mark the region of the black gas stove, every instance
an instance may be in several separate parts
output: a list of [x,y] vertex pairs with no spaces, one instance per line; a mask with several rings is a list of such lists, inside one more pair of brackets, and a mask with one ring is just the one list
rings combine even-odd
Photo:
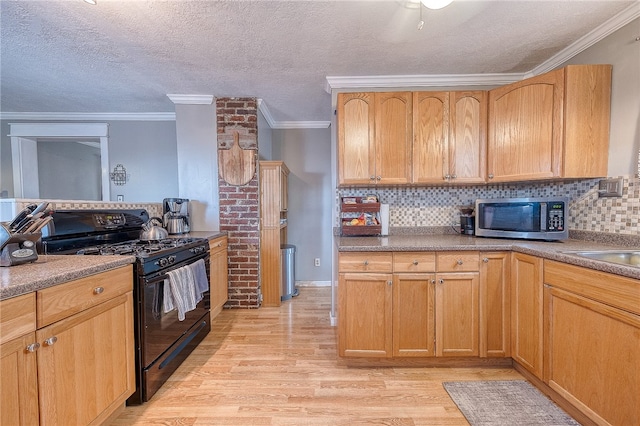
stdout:
[[188,355],[210,331],[210,299],[209,290],[201,294],[202,298],[193,309],[184,314],[184,318],[180,320],[176,310],[166,311],[164,301],[171,290],[171,272],[181,268],[192,268],[194,278],[198,267],[204,270],[199,281],[208,289],[210,273],[208,240],[203,238],[180,237],[157,240],[141,240],[142,225],[149,221],[149,213],[143,209],[126,210],[79,210],[57,211],[52,215],[53,219],[43,231],[41,252],[48,254],[75,255],[135,255],[133,289],[135,306],[134,317],[134,328],[136,347],[136,392],[128,399],[127,404],[138,404],[149,400]]

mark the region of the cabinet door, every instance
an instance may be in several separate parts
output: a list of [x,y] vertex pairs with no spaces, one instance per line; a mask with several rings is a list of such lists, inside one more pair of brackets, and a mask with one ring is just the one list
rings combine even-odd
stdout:
[[487,158],[487,171],[489,182],[544,179],[559,176],[561,163],[563,130],[562,122],[563,112],[564,74],[562,70],[558,70],[489,91],[489,124]]
[[479,319],[478,306],[479,284],[479,273],[449,273],[437,274],[436,279],[436,356],[478,356],[479,350],[478,340],[479,336]]
[[340,356],[365,357],[390,357],[392,353],[392,274],[358,273],[340,273],[339,278],[338,298],[339,308],[338,314],[339,330],[338,347]]
[[338,184],[343,185],[374,184],[375,180],[374,115],[374,97],[372,93],[339,93],[337,102],[338,138]]
[[519,253],[512,253],[511,276],[511,348],[512,358],[537,377],[542,379],[543,367],[543,308],[542,259],[532,256]]
[[487,92],[483,91],[450,92],[449,137],[449,174],[452,183],[478,183],[485,182],[486,168],[486,132],[487,110]]
[[413,92],[413,130],[412,159],[412,183],[436,183],[440,184],[447,181],[447,176],[450,176],[449,171],[449,92],[423,92]]
[[480,327],[480,337],[479,344],[481,357],[510,357],[510,254],[503,252],[481,253],[479,301]]
[[37,340],[42,346],[38,351],[38,383],[40,406],[40,425],[49,425],[88,424],[96,419],[98,423],[111,414],[115,408],[123,404],[135,389],[132,292],[114,298],[99,305],[39,330],[36,333]]
[[640,363],[640,316],[558,289],[546,287],[545,294],[548,321],[547,352],[547,375],[548,385],[598,424],[625,425],[640,425],[640,405],[637,400],[640,393],[640,374],[638,370]]
[[406,184],[410,182],[412,130],[412,92],[393,92],[391,93],[375,93],[375,167],[375,178],[377,184]]
[[36,343],[34,332],[4,343],[0,347],[0,425],[23,425],[28,426],[37,425],[39,420],[38,401],[37,365],[35,347],[32,347],[32,351],[26,350],[29,346]]
[[210,241],[210,283],[211,317],[213,318],[219,314],[228,299],[228,269],[227,246],[227,237],[223,237]]
[[435,274],[395,274],[393,286],[393,356],[402,357],[421,357],[434,356],[435,334],[435,313],[434,309],[435,287]]

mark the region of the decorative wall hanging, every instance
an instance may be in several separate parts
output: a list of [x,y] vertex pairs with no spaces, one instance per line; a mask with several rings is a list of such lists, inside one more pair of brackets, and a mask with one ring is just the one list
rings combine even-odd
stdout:
[[219,174],[228,184],[238,186],[247,184],[254,176],[256,168],[256,151],[251,149],[244,149],[239,146],[239,132],[235,131],[233,135],[234,141],[230,149],[218,149],[218,162]]
[[125,185],[128,180],[129,180],[129,176],[126,172],[125,167],[121,164],[117,164],[114,168],[110,175],[110,179],[115,185],[120,186]]

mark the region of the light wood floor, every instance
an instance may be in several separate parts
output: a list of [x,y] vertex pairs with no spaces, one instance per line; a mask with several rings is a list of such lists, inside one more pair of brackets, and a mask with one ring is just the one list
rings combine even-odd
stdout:
[[279,308],[224,310],[213,322],[212,331],[207,337],[148,403],[135,407],[128,407],[113,421],[112,425],[361,425],[365,424],[388,425],[464,425],[468,424],[442,386],[442,381],[473,380],[498,380],[521,379],[522,375],[507,367],[467,368],[402,367],[392,366],[370,367],[348,363],[338,357],[336,351],[336,329],[329,324],[330,287],[302,287],[298,297],[286,302]]

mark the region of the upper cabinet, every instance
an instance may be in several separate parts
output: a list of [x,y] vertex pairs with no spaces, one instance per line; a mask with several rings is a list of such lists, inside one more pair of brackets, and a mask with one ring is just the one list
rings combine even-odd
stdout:
[[545,179],[561,177],[566,178],[581,178],[607,176],[609,137],[611,73],[611,65],[572,65],[548,73],[489,91],[489,116],[487,176],[489,182]]
[[457,91],[455,92],[413,92],[413,127],[414,139],[413,144],[412,183],[427,184],[448,182],[453,183],[481,183],[485,181],[487,101],[487,91]]
[[410,180],[410,164],[412,129],[411,125],[412,107],[411,92],[395,92],[391,93],[344,93],[338,95],[338,139],[339,185],[407,184]]
[[348,93],[338,94],[338,182],[339,186],[360,185],[424,185],[448,183],[467,184],[561,178],[589,178],[607,176],[610,113],[611,65],[571,65],[564,68],[489,91],[440,91]]

